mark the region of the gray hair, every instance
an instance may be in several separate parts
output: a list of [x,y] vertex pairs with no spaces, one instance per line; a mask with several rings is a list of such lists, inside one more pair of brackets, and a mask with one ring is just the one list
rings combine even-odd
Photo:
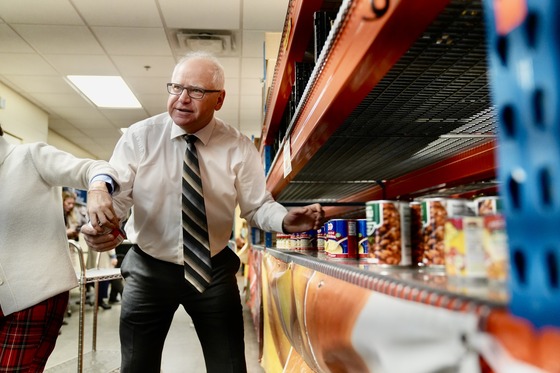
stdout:
[[202,51],[194,51],[186,54],[179,60],[175,67],[173,71],[173,75],[174,77],[178,68],[185,62],[190,60],[197,59],[209,61],[213,65],[213,69],[212,73],[213,77],[212,82],[215,89],[224,89],[225,76],[224,69],[222,65],[216,57],[210,53]]

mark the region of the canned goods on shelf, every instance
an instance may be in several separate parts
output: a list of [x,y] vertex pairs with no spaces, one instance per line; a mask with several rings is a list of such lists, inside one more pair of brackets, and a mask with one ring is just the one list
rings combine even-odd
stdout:
[[508,241],[505,224],[506,226],[505,217],[501,214],[487,215],[483,217],[484,221],[484,226],[483,247],[485,254],[485,260],[486,276],[490,282],[501,283],[506,283],[509,275],[509,256]]
[[473,214],[468,208],[468,200],[464,199],[450,198],[426,198],[421,201],[422,223],[422,249],[420,265],[434,267],[439,267],[444,268],[445,261],[444,258],[444,235],[445,223],[448,217],[465,216]]
[[445,256],[445,270],[448,276],[453,279],[466,280],[481,280],[486,278],[485,257],[483,245],[484,222],[483,217],[470,216],[464,217],[450,217],[445,224],[444,254]]
[[317,250],[317,231],[315,230],[311,230],[299,233],[299,245],[298,249],[301,250]]
[[332,219],[327,222],[327,240],[325,244],[325,254],[331,258],[344,258],[357,259],[357,242],[356,221],[349,219]]
[[396,266],[410,266],[411,262],[410,221],[410,207],[407,202],[397,201],[380,200],[366,202],[366,211],[368,242],[368,256],[366,260],[379,265]]

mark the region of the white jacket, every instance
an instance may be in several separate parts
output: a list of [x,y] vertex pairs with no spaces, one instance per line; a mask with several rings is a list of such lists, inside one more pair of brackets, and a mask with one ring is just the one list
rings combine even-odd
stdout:
[[71,263],[63,216],[61,185],[86,190],[92,177],[99,174],[107,174],[117,181],[117,174],[108,162],[77,158],[44,143],[38,143],[19,145],[12,145],[0,136],[0,305],[5,316],[24,309],[77,286],[77,275]]

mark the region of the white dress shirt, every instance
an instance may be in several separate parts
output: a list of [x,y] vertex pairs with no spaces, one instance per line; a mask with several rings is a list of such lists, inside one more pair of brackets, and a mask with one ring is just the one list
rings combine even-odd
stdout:
[[[115,208],[122,219],[132,205],[131,215],[125,227],[128,239],[150,255],[161,260],[183,265],[182,230],[181,226],[182,212],[182,176],[183,158],[186,148],[185,131],[176,125],[166,112],[131,125],[116,146],[110,162],[118,171],[121,191],[114,199]],[[287,212],[286,208],[275,201],[266,189],[266,182],[260,155],[252,142],[238,130],[215,118],[206,127],[194,134],[199,139],[196,143],[206,208],[211,254],[215,255],[226,247],[232,232],[235,208],[239,204],[242,217],[251,225],[266,231],[282,232],[282,221]]]

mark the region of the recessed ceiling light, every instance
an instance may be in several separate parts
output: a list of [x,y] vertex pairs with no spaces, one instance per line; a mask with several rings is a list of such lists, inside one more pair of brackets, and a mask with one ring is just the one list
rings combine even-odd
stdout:
[[68,75],[68,80],[95,105],[101,108],[141,108],[141,105],[124,81],[120,76],[88,76]]

